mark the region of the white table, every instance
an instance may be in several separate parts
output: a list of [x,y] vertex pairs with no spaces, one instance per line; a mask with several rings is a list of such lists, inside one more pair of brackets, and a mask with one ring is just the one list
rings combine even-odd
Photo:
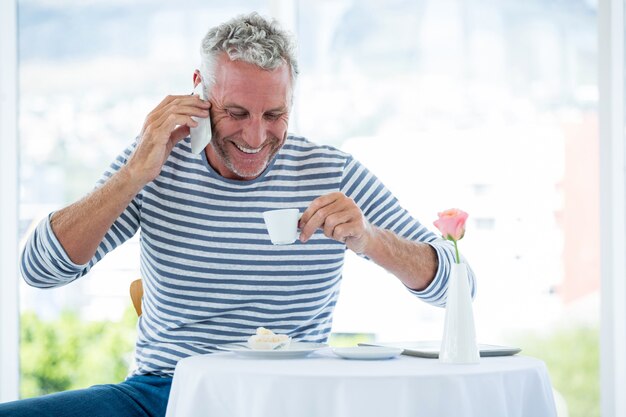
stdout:
[[373,361],[347,360],[336,357],[328,348],[303,359],[260,359],[240,358],[231,353],[222,353],[190,357],[180,361],[176,368],[167,410],[167,417],[292,417],[297,416],[326,417],[417,417],[421,416],[452,417],[555,417],[556,413],[551,386],[545,364],[539,360],[523,356],[484,358],[476,365],[441,365],[437,360],[403,356],[391,360]]

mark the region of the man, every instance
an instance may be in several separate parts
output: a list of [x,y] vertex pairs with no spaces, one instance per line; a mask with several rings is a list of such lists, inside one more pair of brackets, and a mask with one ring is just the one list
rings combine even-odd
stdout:
[[[368,258],[390,271],[415,295],[434,305],[444,305],[453,247],[435,236],[409,215],[385,187],[352,156],[328,146],[318,146],[305,139],[287,134],[293,91],[298,72],[292,40],[273,23],[253,14],[239,17],[210,30],[202,42],[202,67],[193,74],[193,86],[201,84],[209,99],[205,102],[195,95],[168,96],[147,117],[137,140],[116,159],[93,193],[42,221],[28,242],[21,259],[23,278],[31,285],[42,288],[62,286],[86,274],[94,264],[141,229],[141,272],[145,291],[136,347],[137,370],[121,384],[99,386],[1,405],[0,415],[52,415],[129,416],[164,415],[174,367],[181,357],[213,352],[218,344],[245,340],[262,326],[302,341],[325,342],[330,332],[346,248]],[[291,246],[272,246],[261,213],[276,208],[300,208],[300,240]],[[212,141],[199,156],[191,153],[189,134],[199,119],[211,116]]]

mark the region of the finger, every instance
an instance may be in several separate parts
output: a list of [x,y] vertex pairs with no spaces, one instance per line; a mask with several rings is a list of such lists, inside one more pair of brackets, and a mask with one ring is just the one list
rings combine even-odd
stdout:
[[156,124],[155,129],[163,135],[168,139],[169,139],[172,132],[177,126],[185,125],[189,127],[195,127],[199,124],[191,118],[191,116],[175,114],[169,114],[163,116],[160,120],[155,123]]
[[323,208],[315,213],[305,224],[300,226],[301,232],[300,237],[300,241],[304,243],[304,242],[308,241],[315,231],[323,225],[324,221],[324,217],[325,213]]
[[169,95],[156,107],[159,108],[165,107],[170,104],[191,104],[196,105],[202,107],[210,106],[210,102],[207,100],[201,100],[199,96],[195,95]]
[[[186,125],[182,125],[175,128],[170,135],[170,144],[172,147],[177,143],[188,136],[189,136],[190,132],[190,127]],[[191,126],[194,127],[196,126]]]
[[208,100],[204,100],[200,98],[200,96],[193,94],[195,95],[187,96],[187,97],[191,98],[196,104],[197,105],[204,108],[209,107],[211,106],[211,102]]
[[309,206],[302,215],[300,219],[300,226],[301,228],[305,226],[313,215],[320,209],[332,203],[344,194],[338,193],[330,193],[325,195],[318,197],[312,201]]
[[180,115],[193,116],[201,118],[209,117],[210,114],[208,109],[201,108],[190,105],[174,104],[170,104],[165,108],[161,110],[150,115],[147,120],[147,124],[153,124],[162,125],[165,119],[170,115]]
[[153,109],[152,113],[156,113],[160,116],[163,110],[167,108],[172,105],[176,105],[180,104],[187,105],[193,105],[198,107],[205,108],[211,104],[207,101],[203,101],[199,99],[199,97],[191,95],[168,95]]
[[313,234],[317,229],[322,227],[329,216],[340,211],[341,211],[341,207],[340,200],[335,200],[333,202],[318,209],[310,216],[308,220],[300,226],[302,231],[301,233],[300,240],[305,243]]
[[204,118],[209,116],[209,111],[206,109],[190,105],[178,105],[174,106],[172,105],[163,113],[166,114],[170,113],[177,114],[181,114],[200,117]]
[[182,96],[171,95],[168,95],[156,106],[155,110],[166,106],[166,105],[170,103],[177,98]]
[[211,107],[211,102],[202,100],[196,96],[184,96],[175,99],[165,104],[160,108],[170,111],[177,112],[176,108],[177,109],[183,107],[192,107],[207,110]]
[[334,229],[332,237],[335,240],[344,243],[350,238],[359,235],[355,233],[354,224],[345,223],[339,225]]
[[324,235],[330,238],[334,238],[335,230],[339,225],[346,224],[350,222],[353,218],[353,214],[347,211],[343,211],[341,212],[332,214],[327,217],[323,225]]
[[201,100],[196,96],[167,96],[158,106],[153,109],[146,119],[146,123],[149,123],[159,119],[166,113],[178,113],[177,108],[181,107],[183,108],[188,107],[202,109],[207,111],[211,106],[211,102]]

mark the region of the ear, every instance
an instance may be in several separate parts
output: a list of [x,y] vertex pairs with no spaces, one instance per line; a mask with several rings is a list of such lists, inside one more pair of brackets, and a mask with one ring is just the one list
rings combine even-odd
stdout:
[[200,72],[197,68],[194,72],[193,76],[193,80],[194,88],[199,84],[200,84],[201,80],[202,80]]

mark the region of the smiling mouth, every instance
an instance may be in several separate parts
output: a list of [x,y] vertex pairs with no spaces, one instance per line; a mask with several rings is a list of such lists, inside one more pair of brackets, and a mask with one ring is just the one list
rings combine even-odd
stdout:
[[248,154],[256,154],[262,150],[264,148],[262,147],[255,149],[253,149],[241,146],[241,145],[234,143],[234,144],[238,150],[239,149],[242,152]]

